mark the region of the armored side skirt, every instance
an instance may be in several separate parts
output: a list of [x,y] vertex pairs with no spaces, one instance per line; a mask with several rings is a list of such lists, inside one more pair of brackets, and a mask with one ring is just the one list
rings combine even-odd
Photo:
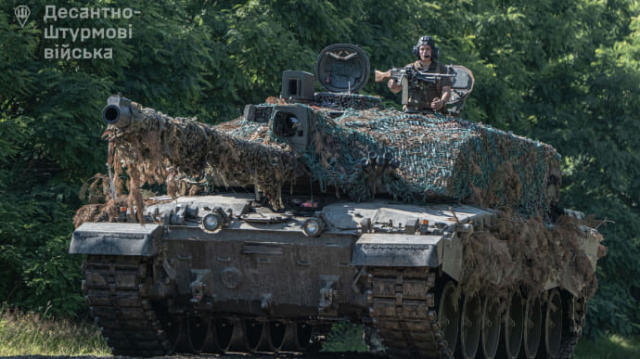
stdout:
[[153,243],[158,241],[162,232],[162,226],[155,224],[149,224],[141,225],[137,223],[84,223],[74,231],[69,250],[69,254],[112,255],[137,256],[155,256],[157,244]]
[[440,265],[443,249],[442,236],[432,235],[395,235],[368,233],[362,235],[355,245],[353,256],[353,265],[374,266],[425,267],[436,267]]

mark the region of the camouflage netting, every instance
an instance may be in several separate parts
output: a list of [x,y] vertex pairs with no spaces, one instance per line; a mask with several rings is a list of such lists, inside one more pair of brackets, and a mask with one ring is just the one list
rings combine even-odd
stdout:
[[[123,185],[119,181],[125,167],[129,178],[129,204],[143,207],[139,189],[143,184],[166,183],[169,195],[195,194],[198,190],[218,186],[254,186],[256,191],[263,192],[275,209],[282,207],[282,187],[306,174],[319,183],[322,191],[333,185],[336,194],[358,201],[368,200],[381,193],[386,193],[401,201],[416,203],[438,200],[454,200],[498,209],[511,208],[527,216],[546,214],[556,197],[560,176],[558,155],[552,147],[479,124],[440,115],[422,115],[375,109],[360,110],[348,109],[338,118],[334,109],[297,105],[306,108],[312,126],[312,141],[306,152],[297,152],[282,138],[275,136],[271,128],[273,121],[259,123],[239,119],[211,127],[188,118],[172,118],[156,111],[133,103],[133,123],[123,129],[112,126],[104,133],[110,140],[110,163],[115,170],[116,187],[119,191]],[[272,103],[261,106],[277,106]]]
[[348,93],[319,92],[314,94],[314,101],[316,105],[329,108],[339,108],[366,109],[379,106],[381,105],[381,100],[379,97],[364,95]]
[[[382,192],[393,195],[396,199],[411,202],[424,202],[436,200],[456,200],[492,208],[514,208],[526,215],[546,214],[550,205],[557,200],[557,189],[560,180],[559,155],[551,146],[478,124],[446,116],[409,114],[391,110],[346,110],[339,118],[331,119],[325,109],[309,107],[309,113],[313,118],[313,138],[311,147],[301,155],[301,159],[322,188],[332,185],[355,201],[367,200]],[[259,142],[282,142],[269,129],[269,124],[248,123],[237,120],[223,129],[232,136]]]
[[[502,211],[492,225],[463,238],[464,251],[463,256],[465,264],[462,281],[463,290],[468,296],[480,291],[497,295],[520,290],[530,293],[540,293],[544,291],[544,285],[550,281],[559,280],[579,293],[581,297],[590,298],[598,288],[594,265],[580,245],[587,237],[596,237],[598,241],[603,238],[600,234],[583,226],[579,220],[563,216],[552,226],[544,223],[539,217],[524,219]],[[604,255],[602,246],[598,251],[598,257]]]
[[[154,110],[132,103],[133,111],[132,124],[122,129],[112,126],[104,134],[110,140],[109,163],[114,167],[116,182],[115,186],[118,191],[122,188],[122,184],[118,183],[125,167],[129,178],[129,208],[144,208],[140,189],[143,184],[166,183],[168,195],[186,194],[201,183],[197,180],[192,180],[192,185],[184,186],[186,178],[200,178],[208,172],[220,185],[231,186],[255,186],[257,191],[263,192],[270,202],[277,208],[281,207],[281,190],[286,180],[299,176],[302,169],[297,162],[295,154],[286,150],[287,145],[260,141],[252,141],[228,135],[221,130],[230,124],[221,125],[219,130],[188,118],[172,118]],[[139,221],[142,213],[138,212]]]

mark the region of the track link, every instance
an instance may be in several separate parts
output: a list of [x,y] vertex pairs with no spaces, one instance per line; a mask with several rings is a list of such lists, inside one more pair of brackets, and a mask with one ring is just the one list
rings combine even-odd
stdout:
[[149,270],[147,261],[140,257],[110,256],[89,256],[83,267],[85,278],[83,282],[83,290],[92,315],[94,319],[115,355],[138,356],[152,356],[168,354],[173,350],[147,296],[148,290],[147,275]]
[[405,358],[450,358],[454,355],[448,348],[439,324],[435,303],[435,294],[436,272],[427,268],[370,268],[369,280],[371,285],[368,297],[370,314],[373,324],[387,349],[387,353],[392,357]]

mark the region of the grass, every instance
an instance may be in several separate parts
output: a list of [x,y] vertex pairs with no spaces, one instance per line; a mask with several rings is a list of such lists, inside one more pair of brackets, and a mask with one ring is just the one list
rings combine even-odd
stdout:
[[[48,355],[71,356],[89,355],[94,356],[110,356],[111,352],[96,326],[88,323],[78,323],[67,320],[54,320],[48,319],[36,313],[27,313],[7,309],[0,306],[0,356]],[[577,346],[574,359],[617,359],[640,358],[640,336],[629,337],[625,338],[617,335],[613,335],[590,341],[583,338]],[[340,323],[335,325],[323,346],[323,351],[366,351],[367,348],[362,338],[362,326],[345,323]]]
[[590,341],[585,339],[580,340],[576,349],[574,359],[617,359],[640,358],[640,336],[630,337],[626,338],[616,335],[610,335],[612,336],[598,338],[594,341]]
[[[592,341],[582,338],[579,342],[574,355],[573,359],[621,359],[640,358],[640,336],[626,337],[622,337],[618,335],[611,335],[598,338]],[[344,322],[334,324],[334,325],[323,346],[322,350],[326,352],[358,352],[367,351],[367,347],[363,339],[362,325],[357,325]]]
[[0,356],[45,355],[87,355],[104,356],[111,355],[111,352],[96,326],[88,323],[77,323],[67,320],[55,320],[47,319],[36,313],[25,313],[0,307]]

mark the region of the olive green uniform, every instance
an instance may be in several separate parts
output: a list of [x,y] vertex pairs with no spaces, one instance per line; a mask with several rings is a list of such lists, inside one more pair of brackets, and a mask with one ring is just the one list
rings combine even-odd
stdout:
[[[404,111],[409,112],[415,112],[432,111],[431,107],[431,103],[434,98],[442,96],[442,88],[446,86],[451,86],[451,80],[448,78],[437,79],[435,83],[430,83],[412,78],[408,84],[408,93],[407,102],[403,107]],[[428,68],[423,66],[419,60],[413,63],[409,64],[404,68],[408,68],[410,67],[421,72],[438,73],[447,73],[447,70],[445,66],[436,61],[432,61]]]

